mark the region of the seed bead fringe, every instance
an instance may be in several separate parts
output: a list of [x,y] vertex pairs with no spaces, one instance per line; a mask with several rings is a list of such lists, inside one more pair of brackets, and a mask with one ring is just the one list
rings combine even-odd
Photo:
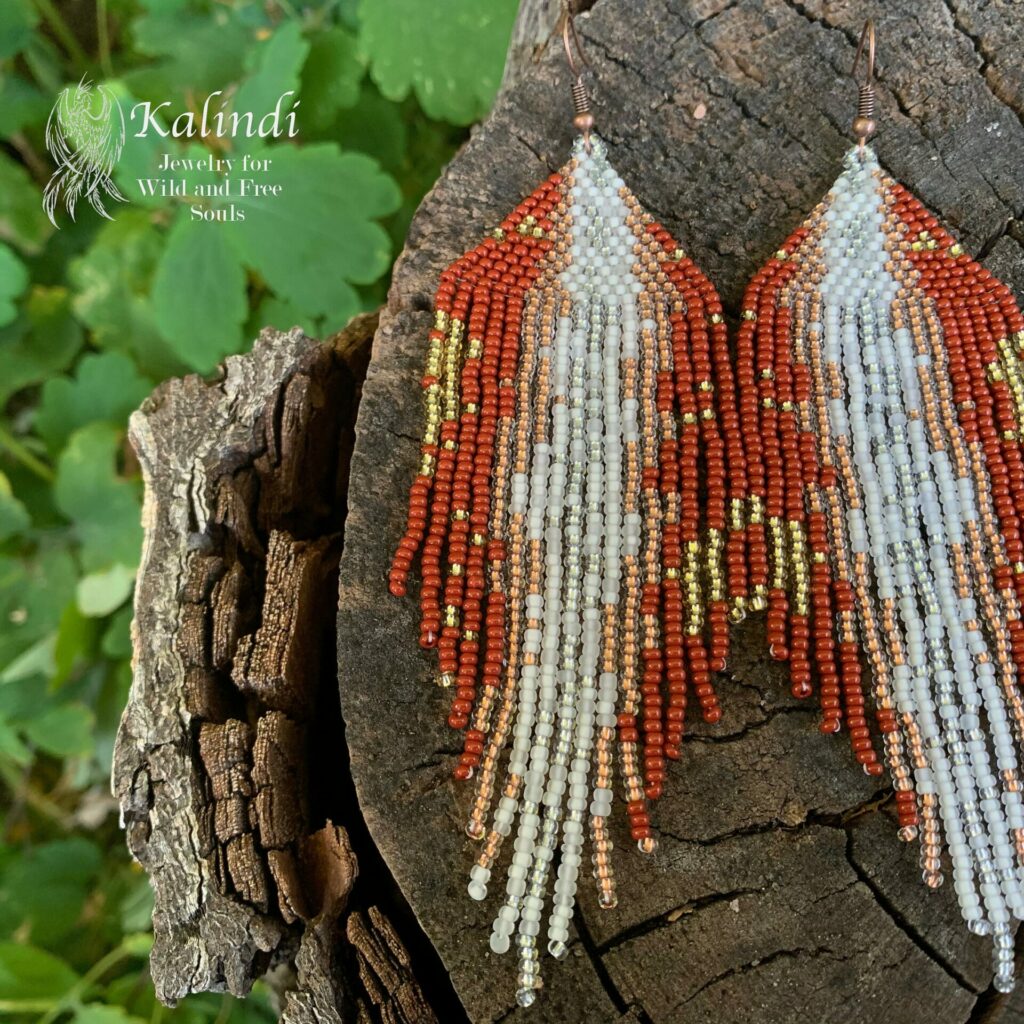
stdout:
[[[993,938],[995,985],[1002,992],[1013,987],[1012,920],[1024,918],[1024,819],[1020,775],[1024,718],[1018,675],[1024,654],[1024,557],[1018,509],[1024,508],[1024,464],[1019,436],[1024,414],[1024,321],[1008,289],[972,260],[916,199],[883,172],[869,147],[857,147],[847,156],[843,173],[824,201],[756,276],[744,299],[736,369],[740,413],[759,425],[743,434],[748,486],[743,541],[751,608],[767,607],[770,654],[788,665],[794,695],[810,696],[815,665],[824,733],[847,727],[856,760],[872,775],[887,765],[894,783],[900,837],[920,840],[923,880],[934,889],[943,883],[943,850],[948,856],[960,910],[970,930]],[[875,733],[865,712],[865,681],[874,695]]]
[[[751,596],[750,527],[745,511],[756,482],[740,432],[741,414],[719,299],[708,281],[636,200],[609,164],[602,140],[577,141],[571,161],[518,206],[487,239],[441,274],[423,381],[427,414],[419,472],[411,487],[408,524],[391,566],[390,590],[404,596],[415,557],[420,554],[420,644],[438,652],[438,682],[452,693],[448,722],[466,736],[454,775],[476,782],[466,833],[482,844],[469,881],[469,896],[482,901],[502,863],[503,892],[489,944],[496,954],[515,948],[518,959],[517,1000],[529,1006],[540,987],[540,943],[556,958],[564,958],[586,840],[601,907],[617,905],[610,822],[616,783],[624,798],[632,838],[644,853],[656,848],[649,807],[664,791],[667,761],[679,757],[688,703],[711,723],[722,715],[710,676],[728,657],[728,620],[741,614]],[[513,850],[502,861],[506,836]]]

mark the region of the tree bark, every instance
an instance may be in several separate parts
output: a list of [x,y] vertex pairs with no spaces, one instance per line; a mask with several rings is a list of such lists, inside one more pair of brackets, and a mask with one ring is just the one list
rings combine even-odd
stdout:
[[[554,29],[557,0],[524,0],[496,110],[447,170],[414,219],[374,341],[348,470],[351,424],[362,366],[350,357],[353,335],[321,348],[300,335],[265,332],[252,356],[231,358],[214,386],[194,378],[162,385],[131,422],[146,477],[146,549],[136,597],[136,675],[118,746],[114,777],[133,851],[150,873],[156,890],[154,977],[162,999],[219,987],[240,993],[270,968],[288,1019],[495,1021],[774,1024],[820,1020],[860,1024],[885,1016],[905,1024],[1024,1021],[1024,998],[991,990],[987,943],[965,932],[950,887],[932,894],[921,884],[915,848],[897,843],[887,790],[858,773],[844,741],[819,736],[814,707],[791,700],[781,671],[766,658],[762,623],[752,619],[737,634],[729,672],[717,681],[726,715],[716,728],[694,722],[654,815],[660,846],[654,860],[642,859],[616,825],[620,907],[603,913],[585,884],[569,960],[547,965],[544,995],[529,1012],[514,1008],[515,962],[487,952],[491,911],[464,896],[472,849],[462,830],[470,792],[449,780],[459,738],[445,727],[445,697],[432,686],[433,659],[417,650],[414,601],[389,598],[385,578],[417,460],[422,414],[418,387],[437,276],[566,158],[572,135],[567,70]],[[1023,296],[1024,78],[1015,62],[1024,34],[1013,0],[968,1],[596,0],[577,22],[590,61],[597,122],[618,171],[713,280],[734,315],[747,280],[832,185],[845,149],[857,91],[848,74],[863,17],[876,18],[879,42],[879,155],[884,163]],[[341,710],[334,701],[333,587],[340,592],[336,653]]]
[[229,358],[215,384],[193,377],[163,384],[132,418],[129,433],[145,475],[145,544],[137,588],[134,626],[135,676],[117,742],[113,780],[132,852],[150,874],[155,894],[152,973],[158,996],[169,1004],[194,991],[225,990],[244,996],[255,979],[272,970],[283,1019],[291,1022],[370,1020],[431,1024],[437,1020],[412,976],[408,955],[386,916],[372,902],[387,893],[360,890],[357,858],[344,824],[361,826],[344,760],[337,757],[343,734],[336,691],[333,628],[347,476],[357,395],[376,318],[364,316],[323,346],[293,332],[264,332],[250,356]]

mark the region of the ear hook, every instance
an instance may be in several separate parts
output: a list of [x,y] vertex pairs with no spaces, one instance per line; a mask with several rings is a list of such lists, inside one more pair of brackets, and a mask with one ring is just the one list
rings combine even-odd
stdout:
[[866,46],[867,54],[867,67],[864,81],[859,86],[858,105],[857,114],[852,124],[852,130],[861,148],[876,129],[875,115],[876,111],[875,76],[875,57],[876,41],[874,20],[868,19],[865,24],[860,37],[851,73],[855,79]]
[[575,79],[571,88],[574,111],[574,124],[583,136],[585,148],[589,153],[591,146],[590,137],[594,124],[589,95],[582,79],[582,67],[590,68],[576,28],[570,0],[564,0],[561,24],[561,34],[568,64]]

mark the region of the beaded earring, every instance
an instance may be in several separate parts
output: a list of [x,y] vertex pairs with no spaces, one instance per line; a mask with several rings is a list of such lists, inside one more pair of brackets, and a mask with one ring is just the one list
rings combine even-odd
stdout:
[[424,377],[427,415],[420,469],[411,488],[408,525],[391,566],[390,592],[404,596],[413,559],[421,548],[420,646],[438,649],[440,684],[455,691],[448,723],[466,734],[455,777],[476,780],[467,833],[483,847],[470,873],[469,895],[483,901],[505,838],[513,834],[514,850],[489,945],[496,954],[518,948],[518,1003],[530,1006],[540,986],[538,939],[547,910],[547,950],[563,959],[587,832],[601,907],[617,904],[609,828],[616,758],[632,836],[645,854],[655,849],[648,805],[662,793],[666,759],[678,758],[689,694],[709,723],[721,717],[710,674],[726,664],[730,597],[745,586],[739,492],[728,488],[728,459],[742,458],[735,390],[721,303],[713,287],[668,233],[648,215],[609,163],[606,144],[597,136],[579,61],[585,61],[568,4],[562,18],[562,38],[572,74],[577,137],[570,161],[517,207],[490,236],[442,273]]
[[1008,288],[972,259],[909,192],[885,173],[866,141],[874,133],[874,26],[866,23],[852,71],[867,57],[853,132],[857,140],[833,189],[751,282],[743,303],[736,367],[740,413],[760,426],[744,433],[748,481],[746,537],[751,606],[766,609],[771,656],[788,663],[792,690],[800,698],[811,694],[811,663],[818,671],[823,733],[838,732],[845,718],[856,759],[872,775],[883,772],[865,716],[861,656],[869,667],[878,731],[893,784],[901,840],[920,839],[924,883],[935,889],[942,883],[942,847],[948,852],[959,908],[972,933],[993,936],[996,989],[1013,988],[1014,955],[1011,918],[1024,919],[1024,822],[1019,767],[1024,715],[1017,670],[1024,664],[1024,559],[1018,510],[1024,507],[1024,464],[1019,433],[1024,420],[1024,320]]

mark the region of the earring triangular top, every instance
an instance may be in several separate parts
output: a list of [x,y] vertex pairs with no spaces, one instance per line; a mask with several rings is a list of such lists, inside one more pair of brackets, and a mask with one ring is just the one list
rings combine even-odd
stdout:
[[423,383],[427,412],[421,466],[411,490],[408,526],[389,575],[392,593],[404,595],[413,558],[421,550],[421,645],[438,650],[440,683],[454,691],[449,724],[467,733],[455,775],[476,782],[467,833],[483,844],[469,883],[470,896],[484,900],[506,836],[515,838],[490,945],[496,953],[518,946],[520,1002],[531,1003],[540,984],[537,937],[546,910],[549,952],[564,957],[584,844],[588,836],[601,906],[616,905],[609,821],[617,771],[633,838],[648,853],[655,845],[647,805],[663,791],[666,759],[678,758],[688,701],[713,723],[720,714],[711,679],[727,657],[729,603],[744,589],[742,445],[722,307],[715,290],[666,230],[649,216],[609,163],[605,142],[588,132],[577,140],[570,161],[517,207],[488,238],[442,273]]
[[[751,282],[744,300],[737,352],[739,407],[758,427],[743,433],[750,489],[747,547],[752,595],[766,604],[772,656],[787,662],[794,694],[807,696],[816,670],[824,733],[847,726],[856,758],[872,775],[887,765],[894,783],[901,838],[920,838],[924,882],[934,888],[943,882],[942,852],[948,853],[960,909],[971,931],[994,936],[996,987],[1007,991],[1013,984],[1012,918],[1024,918],[1024,816],[1020,772],[1024,719],[1018,672],[1024,663],[1024,558],[1018,510],[1024,507],[1024,477],[1020,433],[1024,418],[1024,321],[1009,289],[970,257],[919,201],[883,170],[870,146],[853,147],[832,190]],[[872,692],[877,728],[872,734],[865,708],[865,689]]]

